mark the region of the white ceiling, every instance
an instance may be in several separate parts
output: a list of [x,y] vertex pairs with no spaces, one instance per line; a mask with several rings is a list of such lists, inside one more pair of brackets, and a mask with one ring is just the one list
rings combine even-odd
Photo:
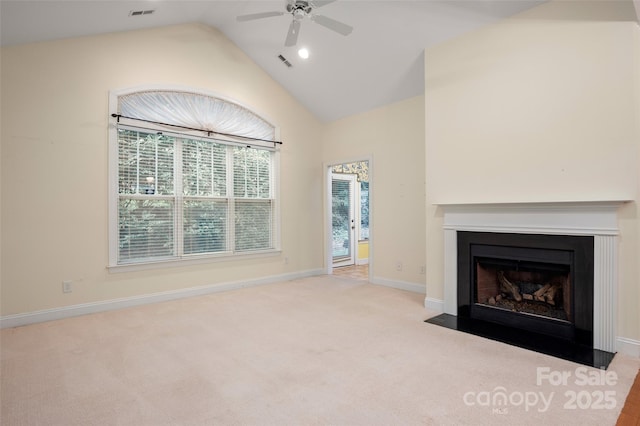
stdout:
[[[286,15],[239,23],[235,16],[270,11],[284,11],[286,0],[226,1],[149,0],[145,1],[115,0],[1,0],[0,7],[1,28],[0,39],[3,45],[10,45],[193,22],[200,22],[219,29],[241,49],[322,121],[330,121],[421,94],[424,89],[424,73],[423,52],[426,47],[492,23],[540,4],[545,0],[442,0],[339,0],[317,9],[316,13],[341,21],[354,27],[353,33],[345,37],[306,19],[302,23],[297,46],[286,48],[284,42],[292,16]],[[297,57],[297,48],[307,46],[312,56],[305,61]],[[154,10],[154,14],[130,17],[130,11]],[[276,57],[281,54],[294,65],[289,69]]]

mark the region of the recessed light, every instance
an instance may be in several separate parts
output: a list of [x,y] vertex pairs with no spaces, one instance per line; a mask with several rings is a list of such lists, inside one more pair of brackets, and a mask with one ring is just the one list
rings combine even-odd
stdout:
[[298,50],[298,54],[302,59],[306,59],[309,58],[309,52],[307,48],[302,48]]

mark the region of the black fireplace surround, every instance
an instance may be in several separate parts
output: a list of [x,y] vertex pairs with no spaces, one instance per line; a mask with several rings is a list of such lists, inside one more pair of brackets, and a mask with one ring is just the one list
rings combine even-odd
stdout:
[[[594,243],[593,236],[583,236],[498,233],[457,231],[457,282],[458,317],[462,320],[475,320],[493,323],[525,332],[534,332],[588,347],[593,347]],[[544,315],[496,306],[494,300],[486,304],[486,294],[479,301],[478,276],[486,268],[494,277],[497,270],[520,271],[511,274],[521,273],[549,277],[564,277],[564,291],[559,283],[559,302],[554,315]]]

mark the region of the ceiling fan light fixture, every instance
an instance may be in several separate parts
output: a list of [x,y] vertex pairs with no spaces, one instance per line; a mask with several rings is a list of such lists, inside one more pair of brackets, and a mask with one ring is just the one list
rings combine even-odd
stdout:
[[301,23],[304,19],[308,19],[328,29],[345,36],[352,32],[353,27],[325,16],[311,13],[316,9],[328,4],[332,3],[337,0],[287,0],[285,11],[277,11],[263,12],[237,16],[236,20],[240,22],[248,21],[265,18],[279,16],[286,14],[292,15],[292,21],[289,27],[285,41],[285,47],[292,47],[296,45],[300,29]]
[[298,54],[300,58],[304,59],[308,59],[310,54],[308,49],[304,47],[298,50]]

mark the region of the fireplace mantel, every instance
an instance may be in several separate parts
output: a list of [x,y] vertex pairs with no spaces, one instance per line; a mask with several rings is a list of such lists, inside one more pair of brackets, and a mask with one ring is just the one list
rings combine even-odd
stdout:
[[545,202],[491,203],[461,203],[435,204],[444,210],[444,229],[464,230],[473,231],[535,233],[544,233],[570,235],[618,235],[617,215],[618,207],[631,200],[607,200],[605,201],[567,201]]
[[594,236],[594,348],[615,353],[616,339],[616,319],[617,305],[616,292],[618,276],[618,207],[631,200],[603,200],[597,201],[512,202],[506,203],[447,203],[435,204],[444,211],[443,223],[444,237],[444,312],[453,315],[457,315],[457,231],[535,234],[584,235]]

